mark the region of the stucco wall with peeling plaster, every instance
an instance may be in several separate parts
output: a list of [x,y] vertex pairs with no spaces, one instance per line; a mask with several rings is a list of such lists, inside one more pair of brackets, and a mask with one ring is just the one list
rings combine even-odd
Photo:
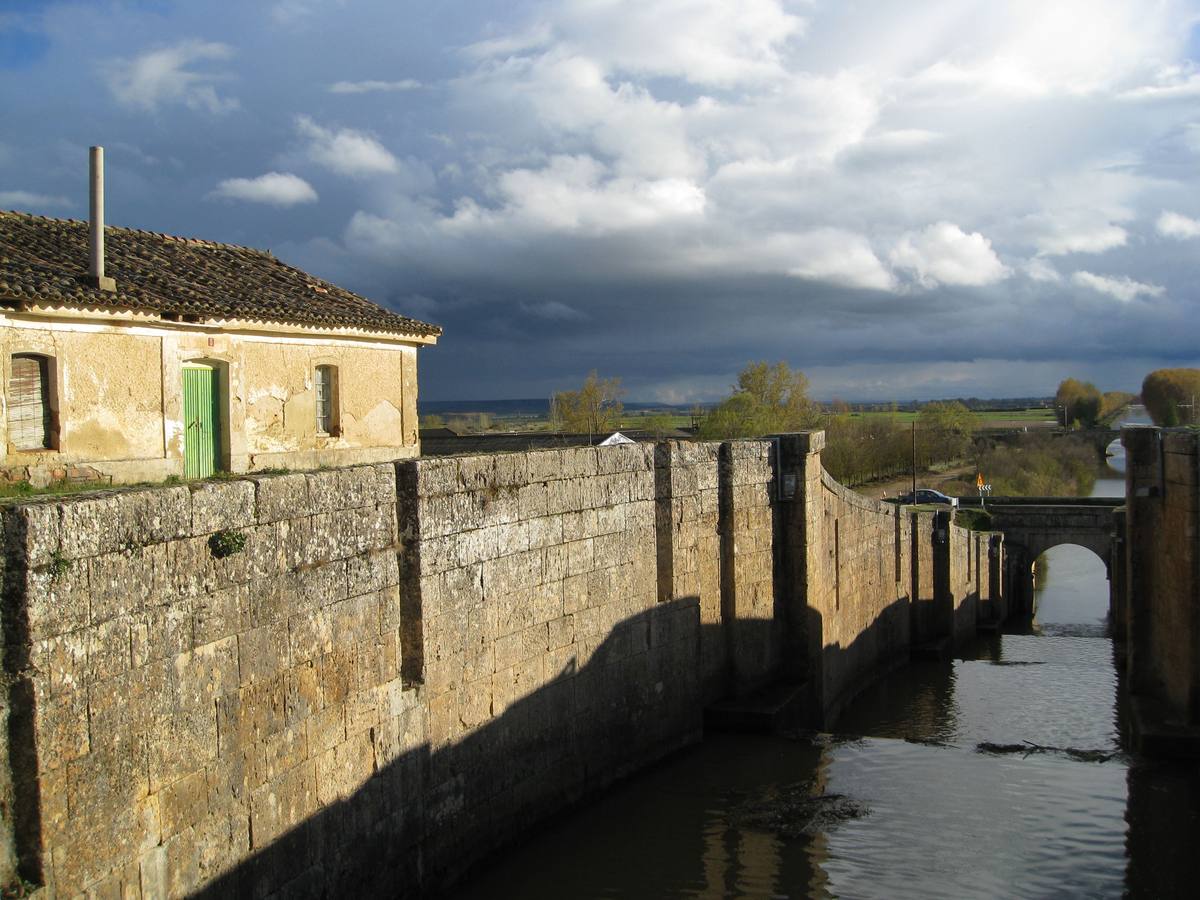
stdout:
[[[211,333],[195,329],[27,318],[0,316],[0,371],[4,387],[0,411],[0,471],[7,480],[43,484],[56,480],[110,480],[114,483],[158,480],[183,474],[182,367],[186,361],[203,360],[222,370],[223,468],[232,472],[355,464],[415,456],[418,452],[416,345],[378,340],[297,335]],[[8,445],[7,398],[12,356],[17,353],[37,353],[51,358],[50,390],[57,444],[51,450],[19,451]],[[318,364],[337,367],[337,433],[324,435],[317,432],[314,380]]]

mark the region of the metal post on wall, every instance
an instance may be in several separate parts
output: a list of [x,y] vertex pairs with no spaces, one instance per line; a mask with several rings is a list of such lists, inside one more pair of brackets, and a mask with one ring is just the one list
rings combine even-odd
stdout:
[[916,422],[912,421],[912,465],[911,469],[912,473],[912,502],[916,504],[917,478],[916,480],[917,463]]

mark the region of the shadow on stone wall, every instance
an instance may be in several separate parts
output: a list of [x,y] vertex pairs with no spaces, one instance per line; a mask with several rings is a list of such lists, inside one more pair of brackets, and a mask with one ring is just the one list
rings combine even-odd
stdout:
[[[410,895],[436,887],[546,816],[701,737],[703,706],[720,695],[784,676],[811,686],[802,719],[814,726],[885,668],[903,659],[915,632],[907,597],[855,609],[827,604],[828,616],[845,615],[856,630],[835,632],[797,593],[797,584],[824,576],[794,563],[802,531],[785,525],[780,508],[764,501],[767,482],[748,477],[742,491],[728,490],[708,527],[737,521],[740,538],[724,538],[720,608],[714,612],[703,577],[665,581],[657,527],[628,533],[658,563],[657,588],[682,594],[622,620],[605,634],[607,620],[581,632],[591,639],[556,650],[541,687],[510,703],[462,687],[463,671],[423,666],[425,648],[402,634],[401,679],[376,672],[352,698],[347,658],[320,648],[353,639],[375,663],[386,646],[354,638],[379,629],[372,593],[355,590],[335,614],[315,613],[299,622],[305,661],[328,655],[332,706],[302,707],[306,733],[296,742],[284,711],[291,686],[280,665],[268,666],[263,683],[241,679],[242,668],[258,671],[272,646],[248,641],[226,665],[240,680],[222,685],[211,667],[216,652],[188,655],[187,715],[178,714],[181,678],[146,683],[166,709],[143,703],[149,718],[124,719],[123,708],[137,709],[137,678],[114,682],[98,718],[86,704],[67,708],[89,733],[97,721],[122,742],[76,764],[38,774],[37,761],[62,738],[54,707],[19,693],[29,685],[28,659],[6,659],[16,716],[10,724],[10,759],[19,775],[16,786],[17,836],[29,836],[24,871],[36,877],[43,861],[56,877],[62,865],[78,873],[91,848],[108,840],[104,891],[129,885],[182,896],[236,858],[236,866],[198,890],[204,896]],[[179,540],[209,564],[206,534],[194,534],[195,508],[211,494],[248,500],[252,548],[277,548],[276,528],[259,514],[266,490],[302,478],[324,483],[335,475],[310,475],[207,487],[191,495],[181,488],[152,494],[190,513],[157,543]],[[396,497],[395,485],[366,470],[358,473],[365,513],[345,511],[374,557],[395,561],[394,532],[375,534],[391,513],[373,497]],[[275,565],[306,576],[285,586],[292,596],[320,599],[320,584],[308,577],[325,558],[301,540],[292,563],[276,552]],[[423,595],[406,584],[379,600],[385,627],[421,627],[421,611],[402,606]],[[14,578],[5,622],[9,652],[29,645],[27,610]],[[153,739],[172,775],[149,795],[129,788],[146,778],[146,745]],[[128,559],[144,560],[115,547],[116,594],[129,594]],[[177,674],[181,653],[153,658],[154,673]],[[744,457],[744,467],[761,476],[768,455],[760,446]],[[265,616],[271,634],[291,635],[291,618]],[[199,762],[197,733],[207,737],[216,757]],[[461,634],[460,622],[447,618],[432,634]],[[847,646],[827,645],[828,633],[855,634]],[[72,841],[43,842],[47,823]],[[367,567],[389,585],[406,574],[402,563],[400,575]],[[532,599],[522,586],[506,593],[520,604]],[[700,543],[687,534],[679,546],[695,555]],[[708,624],[701,625],[701,595],[709,601]],[[100,882],[78,878],[64,882],[84,888]],[[454,659],[433,645],[430,660]],[[544,660],[538,656],[532,678],[539,684]],[[726,651],[710,660],[703,651],[716,645]],[[73,701],[90,696],[90,687],[68,694]],[[228,650],[232,636],[210,642]],[[435,741],[471,729],[448,744]],[[306,675],[326,677],[309,663]],[[258,556],[247,550],[245,571]],[[721,461],[735,469],[732,450]],[[124,654],[130,631],[116,646]]]
[[[435,749],[425,742],[382,767],[353,793],[334,802],[196,893],[203,897],[409,896],[436,890],[480,858],[520,836],[540,820],[621,777],[700,738],[701,710],[696,660],[700,634],[697,601],[686,599],[663,604],[620,623],[584,666],[567,665],[555,678],[455,744]],[[645,634],[645,649],[631,651],[631,634]],[[687,632],[679,633],[683,620],[692,622]]]
[[[327,806],[196,893],[197,897],[315,897],[337,895],[392,897],[436,894],[480,861],[523,836],[540,823],[620,779],[700,739],[702,714],[699,650],[703,632],[724,626],[700,626],[695,598],[664,603],[620,623],[584,666],[567,665],[555,678],[455,744],[435,749],[425,742],[377,770],[359,789]],[[823,648],[821,667],[836,672],[881,655],[890,667],[907,660],[907,602],[897,600],[849,646]],[[867,672],[842,692],[830,710],[807,710],[791,724],[807,727],[827,720],[872,679]],[[774,622],[752,620],[737,623],[746,638],[768,640],[777,632]],[[820,634],[820,614],[807,610],[808,627]],[[629,642],[638,632],[646,636],[643,649]]]
[[[821,714],[819,719],[809,719],[812,727],[833,728],[841,711],[865,688],[889,671],[907,662],[910,657],[910,603],[907,597],[892,601],[848,646],[833,644],[821,648],[819,676],[828,687],[818,708]],[[817,611],[809,609],[810,627],[821,628],[821,616]]]

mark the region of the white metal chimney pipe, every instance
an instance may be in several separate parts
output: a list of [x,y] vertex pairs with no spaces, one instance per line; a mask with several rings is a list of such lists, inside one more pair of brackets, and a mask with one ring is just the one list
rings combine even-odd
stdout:
[[89,279],[94,286],[102,290],[115,291],[115,281],[105,276],[104,225],[104,191],[103,146],[92,146],[90,150],[90,244]]

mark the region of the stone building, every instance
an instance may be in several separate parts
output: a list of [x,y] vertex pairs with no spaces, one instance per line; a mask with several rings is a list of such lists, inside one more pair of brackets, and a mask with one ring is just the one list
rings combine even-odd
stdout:
[[0,382],[4,387],[0,424],[0,478],[37,484],[63,478],[125,482],[282,468],[304,468],[372,462],[419,455],[416,349],[437,342],[438,327],[391,312],[351,292],[286,265],[266,251],[104,225],[94,169],[92,223],[0,211]]

